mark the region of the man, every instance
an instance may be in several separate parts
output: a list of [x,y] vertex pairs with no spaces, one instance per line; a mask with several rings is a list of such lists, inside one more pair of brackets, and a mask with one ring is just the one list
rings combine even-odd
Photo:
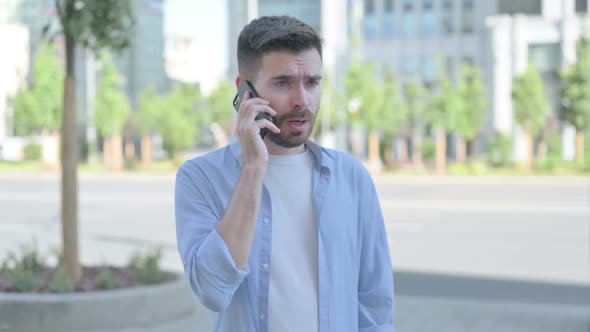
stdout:
[[[203,304],[214,312],[214,331],[336,331],[393,331],[393,275],[383,218],[373,182],[361,164],[346,154],[321,147],[309,140],[319,108],[321,93],[322,47],[320,38],[312,28],[295,18],[284,16],[255,19],[243,29],[238,40],[238,87],[247,80],[253,85],[260,98],[251,98],[247,92],[239,108],[236,132],[237,141],[224,148],[187,162],[178,170],[175,201],[178,248],[192,288]],[[269,113],[273,121],[255,118],[260,113]],[[259,135],[262,129],[269,130],[264,139]]]

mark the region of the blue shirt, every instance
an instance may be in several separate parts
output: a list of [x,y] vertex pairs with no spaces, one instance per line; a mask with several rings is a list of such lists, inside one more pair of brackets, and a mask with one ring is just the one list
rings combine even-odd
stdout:
[[[308,140],[306,144],[314,156],[313,199],[318,236],[319,288],[319,326],[321,332],[370,331],[393,331],[394,301],[393,274],[383,217],[374,184],[366,169],[354,158],[344,153],[324,148]],[[242,158],[239,142],[234,142],[226,147],[186,162],[179,170],[176,177],[175,208],[178,247],[186,274],[193,290],[204,305],[214,312],[214,331],[224,332],[249,331],[268,332],[269,295],[272,219],[272,198],[264,187],[255,234],[247,267],[243,271],[237,268],[224,241],[215,229],[229,204],[242,169]]]

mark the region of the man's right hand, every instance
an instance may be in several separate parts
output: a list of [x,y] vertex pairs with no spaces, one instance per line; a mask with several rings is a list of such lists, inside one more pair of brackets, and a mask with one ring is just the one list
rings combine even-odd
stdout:
[[265,119],[255,120],[256,116],[261,112],[265,112],[272,116],[276,116],[277,112],[268,106],[270,101],[259,98],[251,98],[249,92],[246,92],[240,106],[238,114],[238,119],[236,127],[236,135],[241,146],[244,164],[245,167],[252,167],[265,170],[268,163],[268,150],[260,135],[260,131],[265,128],[277,134],[281,131],[274,123]]

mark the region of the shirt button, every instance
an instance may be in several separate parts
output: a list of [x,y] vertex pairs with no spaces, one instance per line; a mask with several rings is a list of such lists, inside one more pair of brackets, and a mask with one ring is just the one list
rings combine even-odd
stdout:
[[264,320],[265,319],[265,315],[263,314],[261,314],[260,317],[261,320]]
[[268,218],[264,218],[263,221],[263,223],[268,224],[269,223],[269,219]]
[[262,264],[262,266],[264,269],[268,269],[269,267],[269,265],[265,263],[266,264]]

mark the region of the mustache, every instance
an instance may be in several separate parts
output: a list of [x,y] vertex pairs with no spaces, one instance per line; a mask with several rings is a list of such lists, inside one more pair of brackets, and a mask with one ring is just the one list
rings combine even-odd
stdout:
[[280,116],[276,117],[277,120],[284,121],[295,119],[311,120],[313,117],[313,113],[310,109],[306,109],[304,110],[296,111],[292,111],[287,114]]

